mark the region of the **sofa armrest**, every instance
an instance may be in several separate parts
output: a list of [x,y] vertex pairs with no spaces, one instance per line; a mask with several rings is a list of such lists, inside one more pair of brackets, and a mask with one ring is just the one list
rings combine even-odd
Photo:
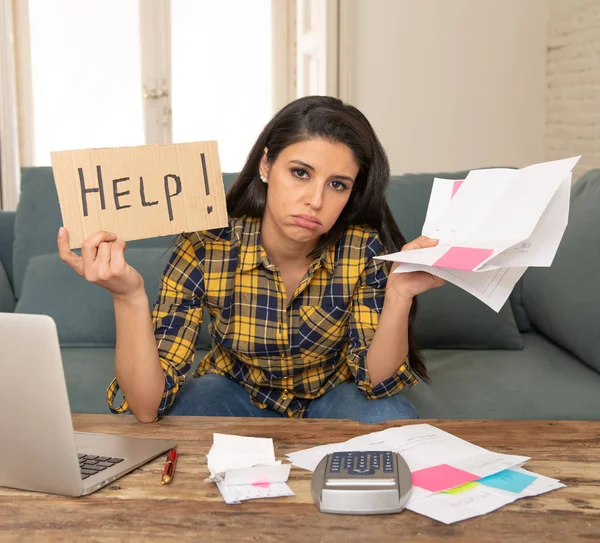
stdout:
[[3,267],[9,282],[12,288],[13,282],[13,245],[15,233],[15,222],[16,212],[12,211],[0,211],[0,263]]

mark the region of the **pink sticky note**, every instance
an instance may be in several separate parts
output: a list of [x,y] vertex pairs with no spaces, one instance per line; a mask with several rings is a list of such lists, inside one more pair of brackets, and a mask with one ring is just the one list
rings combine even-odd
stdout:
[[270,483],[268,482],[255,482],[257,483],[252,483],[252,486],[262,488],[270,488]]
[[454,181],[452,190],[451,199],[452,199],[464,181],[465,180],[456,180],[458,181]]
[[433,492],[437,492],[446,490],[480,479],[479,476],[446,464],[441,464],[436,466],[419,470],[412,473],[412,481],[413,485]]
[[452,247],[437,260],[433,264],[434,267],[446,268],[471,271],[487,258],[493,253],[493,249],[487,249],[463,247]]

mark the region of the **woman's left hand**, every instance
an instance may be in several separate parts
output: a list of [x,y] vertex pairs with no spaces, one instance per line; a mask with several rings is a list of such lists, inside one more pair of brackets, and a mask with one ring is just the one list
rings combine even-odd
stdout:
[[[419,271],[415,272],[401,273],[390,273],[387,283],[386,292],[386,300],[391,299],[405,302],[408,304],[412,303],[413,297],[428,290],[442,286],[446,281],[427,272]],[[432,247],[437,245],[440,241],[425,236],[421,236],[402,247],[401,251]],[[395,263],[392,268],[393,271],[401,263]]]

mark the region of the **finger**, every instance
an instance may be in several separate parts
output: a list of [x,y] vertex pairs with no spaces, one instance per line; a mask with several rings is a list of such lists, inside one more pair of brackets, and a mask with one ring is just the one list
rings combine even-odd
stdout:
[[439,239],[431,238],[424,236],[420,236],[411,242],[410,245],[412,245],[416,248],[425,248],[437,245],[439,243]]
[[445,280],[432,274],[428,274],[431,276],[433,284],[435,285],[431,288],[436,288],[442,286],[444,283],[445,285]]
[[425,287],[426,290],[431,288],[435,288],[436,286],[440,286],[445,283],[445,281],[431,273],[426,271],[417,271],[406,274],[411,275],[417,280],[421,287]]
[[82,245],[82,255],[84,264],[84,268],[92,267],[96,258],[99,245],[103,242],[110,242],[116,240],[116,234],[104,231],[98,231],[84,241]]
[[120,240],[117,240],[111,244],[111,268],[113,269],[114,273],[119,274],[123,272],[126,264],[124,256],[124,252],[126,249],[126,243]]
[[432,247],[439,243],[439,239],[430,238],[425,236],[421,236],[403,246],[402,250],[411,250]]
[[57,240],[57,244],[60,258],[80,275],[83,276],[84,272],[83,261],[81,257],[70,250],[69,237],[68,231],[64,227],[60,227],[58,233]]
[[445,282],[444,280],[436,276],[431,273],[422,271],[424,272],[412,272],[408,275],[414,274],[415,281],[414,286],[414,294],[417,295],[422,294],[428,291],[442,286]]
[[98,247],[96,258],[94,265],[97,275],[101,278],[105,278],[111,264],[111,247],[113,244],[113,242],[102,242]]

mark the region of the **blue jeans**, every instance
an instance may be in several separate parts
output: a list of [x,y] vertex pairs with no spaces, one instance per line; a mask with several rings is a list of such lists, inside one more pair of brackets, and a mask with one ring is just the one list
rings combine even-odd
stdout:
[[[284,417],[271,409],[262,409],[252,404],[249,395],[241,385],[226,377],[214,374],[207,374],[198,378],[190,378],[179,392],[174,405],[168,415],[228,416],[243,417]],[[308,418],[329,418],[352,419],[360,422],[375,423],[418,418],[416,411],[410,402],[401,394],[375,400],[366,399],[354,382],[348,381],[339,385],[311,403]]]

